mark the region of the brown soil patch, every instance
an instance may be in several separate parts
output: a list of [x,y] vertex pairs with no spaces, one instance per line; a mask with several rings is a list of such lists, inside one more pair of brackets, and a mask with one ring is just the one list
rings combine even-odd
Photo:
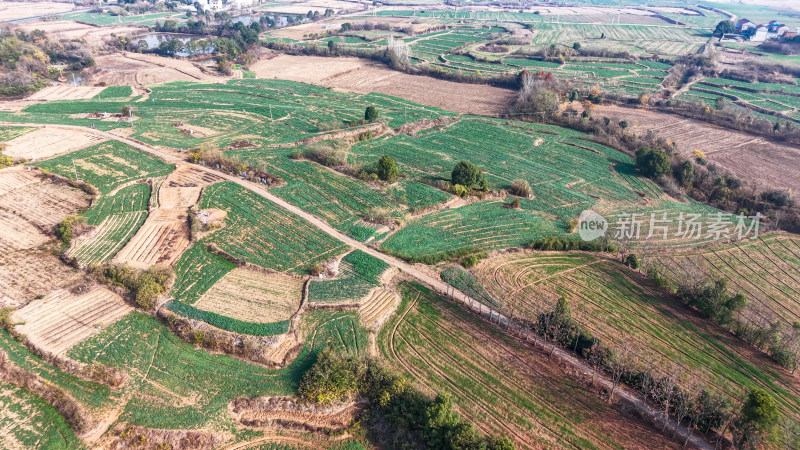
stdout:
[[91,146],[102,142],[106,139],[90,133],[63,129],[41,128],[13,139],[7,143],[7,148],[2,152],[7,156],[29,160],[40,160],[67,153]]
[[109,85],[130,85],[134,86],[156,84],[178,81],[223,81],[227,78],[214,75],[210,72],[201,70],[196,64],[189,61],[152,55],[128,53],[123,52],[96,57],[98,71],[90,77],[92,83],[105,83]]
[[6,2],[0,3],[0,17],[4,20],[11,20],[70,11],[74,9],[73,3],[61,3],[45,1],[41,2]]
[[80,86],[67,85],[63,84],[46,87],[32,94],[27,100],[36,101],[72,100],[92,98],[106,88],[102,87]]
[[19,251],[0,251],[0,303],[0,307],[16,307],[39,296],[44,295],[53,289],[69,288],[84,281],[82,273],[63,264],[58,257],[53,254],[35,250],[21,250]]
[[35,247],[51,239],[50,235],[55,225],[65,217],[88,207],[90,198],[81,191],[66,186],[41,179],[33,172],[17,167],[0,171],[0,251],[22,250]]
[[632,109],[613,106],[597,106],[594,113],[598,118],[603,116],[623,118],[632,124],[630,130],[643,134],[649,130],[655,131],[658,135],[677,143],[679,152],[683,155],[690,156],[695,149],[704,152],[710,161],[740,178],[762,188],[795,188],[800,185],[800,148],[774,142],[745,133],[727,129],[675,115],[639,109]]
[[197,308],[248,322],[269,323],[289,319],[299,308],[303,292],[304,280],[279,273],[268,274],[258,271],[242,268],[237,268],[227,274],[202,296],[195,304]]
[[370,293],[363,301],[358,311],[360,315],[361,321],[365,328],[370,329],[378,329],[382,324],[396,309],[400,302],[400,298],[395,292],[382,288],[375,288]]
[[138,268],[148,268],[156,264],[165,265],[172,265],[189,245],[189,230],[187,222],[187,210],[158,209],[152,212],[138,232],[114,258],[114,262],[125,263]]
[[250,399],[239,399],[232,402],[231,408],[235,419],[244,425],[263,428],[279,428],[302,429],[309,431],[341,431],[348,427],[362,408],[358,404],[350,403],[345,403],[328,407],[319,407],[312,405],[300,405],[293,397],[258,397]]
[[86,41],[90,46],[95,48],[103,46],[107,42],[115,39],[111,34],[130,36],[141,32],[147,28],[141,26],[129,25],[118,25],[98,27],[86,24],[68,20],[50,21],[37,20],[35,21],[27,21],[14,25],[14,28],[30,32],[36,29],[44,30],[51,39],[62,40],[81,39]]
[[31,343],[38,348],[56,355],[60,355],[79,343],[119,320],[133,310],[120,296],[104,288],[97,288],[82,294],[76,294],[64,289],[56,290],[42,299],[33,301],[21,309],[14,312],[11,317],[15,323],[22,323],[14,328],[26,336]]
[[284,79],[309,83],[324,86],[330,86],[358,93],[366,93],[375,92],[399,97],[407,100],[452,111],[473,114],[494,114],[502,112],[514,94],[512,90],[485,85],[466,84],[415,75],[411,75],[389,69],[380,64],[357,58],[334,58],[307,56],[280,55],[268,60],[260,60],[251,67],[258,77]]
[[145,222],[128,244],[116,255],[114,261],[130,264],[136,267],[145,268],[157,264],[172,265],[189,245],[188,209],[198,203],[203,187],[221,180],[221,177],[186,166],[181,166],[161,183],[158,192],[158,208],[152,211]]

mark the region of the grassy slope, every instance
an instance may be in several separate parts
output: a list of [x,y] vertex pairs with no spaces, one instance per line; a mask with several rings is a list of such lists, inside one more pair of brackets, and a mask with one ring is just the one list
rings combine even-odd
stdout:
[[533,319],[545,308],[551,308],[560,295],[565,297],[573,310],[577,320],[608,345],[634,342],[643,360],[649,356],[657,362],[655,367],[665,367],[675,363],[684,377],[696,378],[737,401],[743,398],[748,389],[758,386],[767,390],[776,398],[784,413],[797,418],[800,410],[800,387],[786,373],[769,359],[682,305],[677,299],[658,290],[640,275],[613,261],[589,254],[548,252],[540,253],[535,252],[494,258],[483,262],[473,270],[494,297],[500,299],[517,314]]
[[662,439],[644,427],[631,422],[548,362],[546,357],[531,350],[519,341],[510,338],[467,313],[461,308],[440,298],[418,285],[402,285],[403,301],[396,315],[384,325],[378,337],[380,355],[427,390],[451,392],[460,412],[472,420],[481,431],[508,436],[520,448],[540,447],[553,448],[576,446],[583,448],[646,447],[653,448],[664,447]]

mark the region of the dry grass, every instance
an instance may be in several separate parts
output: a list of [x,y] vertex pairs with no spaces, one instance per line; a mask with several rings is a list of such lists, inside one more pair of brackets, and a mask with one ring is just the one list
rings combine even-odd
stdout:
[[63,354],[75,345],[92,336],[104,328],[120,320],[132,310],[120,296],[104,288],[97,288],[82,294],[75,294],[67,290],[61,289],[55,291],[40,300],[34,301],[12,314],[12,321],[21,324],[14,327],[17,331],[25,335],[34,346],[47,352],[59,355]]
[[29,160],[45,159],[74,151],[101,143],[104,139],[90,133],[71,130],[42,128],[9,141],[3,153],[7,156]]
[[245,321],[267,323],[289,319],[298,309],[301,301],[304,280],[278,273],[268,274],[238,267],[226,275],[207,292],[201,298],[194,306],[204,310]]

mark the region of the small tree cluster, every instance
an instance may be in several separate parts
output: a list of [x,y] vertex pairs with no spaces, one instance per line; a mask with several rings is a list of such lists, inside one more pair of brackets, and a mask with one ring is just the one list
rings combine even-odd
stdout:
[[167,289],[174,277],[174,273],[170,267],[164,266],[154,266],[146,270],[137,270],[125,265],[116,265],[108,264],[92,268],[92,273],[105,283],[123,287],[129,290],[131,295],[138,305],[146,309],[152,309],[156,307],[156,301]]
[[451,174],[451,180],[454,190],[458,185],[469,191],[475,189],[486,191],[488,190],[488,183],[483,174],[482,170],[476,165],[467,161],[461,161],[456,165]]

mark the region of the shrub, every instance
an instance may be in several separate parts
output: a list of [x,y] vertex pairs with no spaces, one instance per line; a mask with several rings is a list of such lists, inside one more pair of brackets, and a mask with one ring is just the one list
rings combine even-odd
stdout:
[[85,223],[86,219],[80,216],[71,215],[65,218],[56,226],[55,234],[64,244],[69,245],[78,225]]
[[358,388],[358,382],[356,374],[351,362],[346,358],[336,355],[328,350],[319,353],[316,363],[303,375],[297,394],[300,398],[310,402],[325,405],[329,405],[337,401],[345,400],[355,394]]
[[388,156],[383,156],[379,161],[377,165],[377,174],[379,178],[385,181],[392,181],[398,177],[399,171],[396,163],[394,159]]
[[460,184],[454,184],[452,187],[452,192],[456,195],[460,197],[466,197],[469,191],[466,187]]
[[364,117],[367,122],[374,122],[379,117],[377,109],[373,106],[369,106],[365,109],[365,113]]
[[471,162],[465,161],[461,161],[454,168],[451,175],[451,180],[454,185],[461,185],[467,188],[473,188],[474,186],[483,184],[485,181],[483,174],[480,168]]
[[514,195],[527,198],[532,196],[532,190],[528,181],[521,179],[517,179],[512,182],[511,186],[510,193]]
[[638,256],[635,254],[631,254],[627,255],[624,262],[626,266],[628,266],[632,268],[633,269],[639,269],[640,267],[640,262]]

